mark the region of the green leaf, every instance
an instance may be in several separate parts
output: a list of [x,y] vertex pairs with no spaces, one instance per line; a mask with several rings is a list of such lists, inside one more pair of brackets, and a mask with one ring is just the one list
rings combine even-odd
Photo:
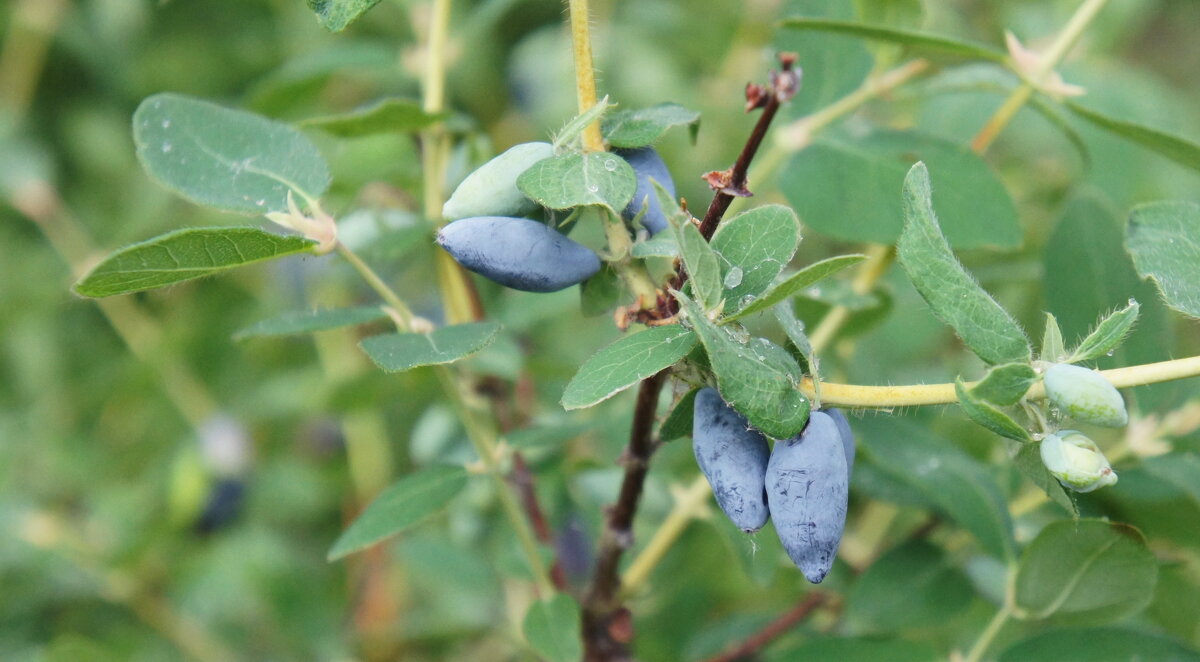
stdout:
[[1063,362],[1067,355],[1061,330],[1057,320],[1053,314],[1047,312],[1040,356],[1041,360],[1053,363]]
[[340,32],[366,12],[376,5],[381,0],[306,0],[309,7],[317,16],[318,22],[327,29],[333,32]]
[[562,404],[567,410],[589,407],[599,403],[676,363],[688,354],[696,344],[696,338],[692,331],[676,325],[651,328],[624,336],[596,353],[583,364],[566,388],[562,397]]
[[231,212],[255,215],[273,211],[287,211],[287,197],[290,190],[307,199],[317,199],[327,190],[330,179],[328,166],[314,144],[300,132],[288,125],[247,112],[229,109],[204,101],[166,92],[149,97],[142,102],[133,116],[133,131],[138,157],[147,173],[165,187],[196,203]]
[[794,295],[833,274],[845,268],[861,262],[867,256],[860,254],[853,254],[829,258],[809,265],[776,285],[731,316],[727,317],[722,321],[732,321],[767,309]]
[[800,242],[799,220],[791,209],[781,205],[766,205],[743,213],[722,222],[712,238],[712,246],[721,259],[721,273],[728,307],[740,307],[744,298],[755,296],[767,289],[792,258]]
[[798,30],[817,31],[848,35],[899,44],[916,49],[944,53],[967,58],[987,60],[1004,63],[1007,56],[1005,52],[987,45],[961,40],[951,37],[925,32],[855,22],[801,17],[785,18],[781,23],[781,27]]
[[556,152],[567,151],[568,146],[575,142],[588,126],[604,117],[615,104],[610,103],[606,95],[587,110],[571,119],[554,137],[553,145]]
[[775,315],[778,322],[798,354],[798,358],[804,373],[814,375],[814,385],[818,402],[820,399],[820,381],[817,377],[818,370],[817,361],[810,341],[806,334],[803,322],[797,318],[791,301],[786,301],[775,308]]
[[905,226],[898,245],[899,258],[914,285],[938,318],[952,326],[967,346],[986,362],[994,364],[1031,361],[1031,351],[1028,340],[1016,322],[968,273],[956,259],[940,230],[932,205],[929,173],[922,162],[913,167],[905,181],[904,196]]
[[914,540],[893,548],[869,566],[855,582],[846,599],[848,619],[869,632],[890,632],[943,625],[962,613],[974,597],[971,584],[938,547],[922,540]]
[[1129,525],[1098,520],[1056,521],[1045,527],[1025,551],[1019,563],[1015,583],[1016,616],[1026,619],[1042,619],[1057,615],[1075,622],[1100,623],[1109,622],[1141,611],[1152,599],[1157,573],[1157,565],[1140,532]]
[[558,593],[548,600],[538,601],[531,605],[524,618],[522,630],[526,640],[537,653],[548,662],[576,662],[582,658],[583,653],[580,633],[580,610],[576,601],[566,594]]
[[582,283],[580,287],[580,313],[586,317],[593,317],[605,314],[612,310],[620,303],[621,291],[621,284],[620,277],[610,264],[605,263],[599,272]]
[[687,126],[693,143],[699,130],[700,113],[673,103],[665,103],[647,108],[618,111],[607,117],[602,124],[602,131],[608,143],[614,147],[627,148],[635,148],[650,145],[656,142],[671,128],[678,126]]
[[429,333],[399,333],[379,335],[364,339],[359,344],[377,366],[386,372],[400,372],[423,366],[451,363],[470,356],[492,343],[500,331],[500,324],[495,322],[480,322],[441,327]]
[[960,378],[955,380],[955,390],[958,401],[963,410],[974,421],[985,428],[1002,436],[1022,442],[1028,442],[1032,439],[1027,431],[1006,414],[965,388]]
[[401,479],[380,493],[342,534],[328,552],[328,560],[333,561],[366,548],[413,526],[441,509],[466,486],[468,475],[464,468],[456,466],[434,466],[409,475]]
[[406,133],[419,131],[445,119],[447,113],[429,113],[423,110],[420,102],[408,99],[390,98],[349,112],[306,119],[297,123],[299,127],[319,129],[336,136],[347,138],[386,133]]
[[999,662],[1130,662],[1137,661],[1186,662],[1200,662],[1200,653],[1172,639],[1154,634],[1121,628],[1056,628],[1036,635],[1017,643],[1006,650],[999,656]]
[[897,417],[874,418],[868,417],[856,422],[856,431],[862,432],[862,446],[871,466],[899,485],[908,497],[919,497],[926,504],[947,516],[975,536],[985,551],[998,558],[1009,559],[1015,557],[1015,545],[1007,501],[989,471],[974,458],[933,436],[925,427]]
[[719,392],[725,401],[748,420],[750,424],[765,434],[776,439],[787,439],[800,432],[808,418],[810,403],[798,388],[802,374],[794,359],[783,349],[765,339],[733,338],[728,327],[719,327],[712,323],[696,303],[681,293],[675,293],[683,310],[704,346],[717,380]]
[[1180,137],[1132,122],[1114,118],[1084,107],[1068,100],[1065,106],[1076,114],[1094,125],[1146,148],[1194,170],[1200,170],[1200,145]]
[[989,370],[983,379],[971,387],[970,392],[975,397],[997,405],[1007,406],[1016,405],[1037,379],[1037,374],[1029,364],[1015,363],[996,366]]
[[680,398],[659,428],[659,439],[664,442],[691,436],[693,431],[694,411],[694,400],[700,388],[693,388]]
[[1041,458],[1039,443],[1023,443],[1018,445],[1018,449],[1014,456],[1014,464],[1022,474],[1074,517],[1079,515],[1078,507],[1073,498],[1049,472]]
[[1022,236],[1015,205],[1001,181],[981,157],[958,143],[910,131],[878,131],[859,137],[822,137],[794,156],[779,177],[781,189],[807,227],[826,235],[844,240],[893,244],[904,228],[904,217],[894,195],[901,189],[910,166],[919,160],[925,162],[938,183],[935,200],[944,220],[943,232],[951,245],[958,249],[987,247],[1008,249],[1019,247]]
[[1135,300],[1131,299],[1128,305],[1123,309],[1114,312],[1105,317],[1089,334],[1064,362],[1074,363],[1091,359],[1110,354],[1123,342],[1131,330],[1139,314],[1140,306]]
[[123,248],[109,255],[75,284],[74,291],[80,295],[95,298],[144,291],[214,274],[237,267],[298,253],[311,253],[318,243],[301,237],[277,235],[249,227],[203,228],[179,230]]
[[618,215],[633,198],[637,185],[636,176],[631,166],[617,155],[606,152],[596,153],[569,153],[538,161],[517,178],[517,186],[526,196],[551,209],[566,209],[587,205],[603,205]]
[[1133,259],[1134,266],[1141,277],[1153,279],[1168,306],[1192,317],[1200,318],[1200,204],[1181,201],[1163,201],[1140,205],[1131,211],[1126,232],[1126,246]]
[[235,341],[258,338],[299,335],[357,325],[388,318],[388,314],[380,306],[366,306],[362,307],[289,312],[277,317],[261,321],[237,331],[232,335]]
[[722,270],[716,253],[713,248],[704,238],[695,224],[688,221],[681,224],[676,223],[676,216],[672,214],[669,218],[684,262],[691,287],[705,310],[715,310],[721,302],[723,290],[722,279]]
[[640,259],[652,257],[674,258],[679,256],[679,247],[672,233],[660,233],[655,236],[646,240],[635,243],[631,250],[631,256]]

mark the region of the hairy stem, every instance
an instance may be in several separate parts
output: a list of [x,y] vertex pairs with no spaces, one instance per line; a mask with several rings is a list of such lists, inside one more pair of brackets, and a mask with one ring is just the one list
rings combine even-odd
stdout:
[[[578,105],[578,111],[581,115],[597,104],[597,92],[590,39],[589,12],[589,0],[568,0],[575,71],[576,92]],[[604,151],[604,145],[598,120],[588,125],[581,134],[584,152],[595,152]]]
[[1047,51],[1043,54],[1039,67],[1014,90],[974,138],[971,144],[972,149],[981,154],[985,152],[1022,107],[1026,104],[1038,87],[1045,83],[1047,76],[1057,67],[1091,22],[1107,3],[1109,0],[1086,0],[1079,7]]
[[363,279],[393,310],[400,318],[397,325],[402,332],[412,331],[413,314],[409,308],[369,265],[350,249],[340,242],[336,246],[337,252],[356,270]]
[[[860,408],[877,408],[882,409],[908,406],[950,404],[957,402],[953,383],[891,386],[871,386],[833,383],[822,381],[821,386],[822,402],[827,405]],[[1099,371],[1105,378],[1118,388],[1126,388],[1200,376],[1200,356]],[[1046,397],[1043,383],[1039,382],[1034,384],[1026,395],[1027,399],[1040,399]],[[804,393],[811,395],[813,391],[811,380],[805,378],[800,387]],[[969,388],[974,382],[964,384]]]

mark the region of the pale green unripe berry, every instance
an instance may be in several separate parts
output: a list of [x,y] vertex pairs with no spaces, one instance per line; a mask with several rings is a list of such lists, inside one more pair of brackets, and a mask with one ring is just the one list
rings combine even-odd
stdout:
[[1065,487],[1074,491],[1084,493],[1117,483],[1118,476],[1112,469],[1107,459],[1093,441],[1081,433],[1073,430],[1064,430],[1044,438],[1040,444],[1040,454],[1044,464],[1052,475]]
[[554,155],[554,149],[551,144],[543,142],[531,142],[516,145],[482,165],[463,180],[443,206],[443,218],[451,221],[470,217],[489,216],[499,216],[512,217],[525,215],[538,209],[539,205],[525,196],[518,188],[516,183],[519,176],[534,164]]
[[1065,415],[1077,421],[1108,427],[1122,427],[1128,423],[1128,417],[1123,399],[1115,387],[1100,373],[1083,367],[1067,364],[1056,364],[1049,367],[1044,374],[1045,389],[1050,402]]

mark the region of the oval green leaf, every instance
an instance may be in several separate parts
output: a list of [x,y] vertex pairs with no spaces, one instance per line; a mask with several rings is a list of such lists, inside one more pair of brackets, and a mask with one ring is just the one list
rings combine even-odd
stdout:
[[275,337],[299,335],[357,325],[387,318],[387,314],[380,306],[367,306],[363,307],[292,312],[273,318],[261,321],[238,331],[233,335],[233,339],[238,341],[254,338]]
[[214,274],[233,268],[298,253],[309,253],[317,246],[316,242],[301,237],[277,235],[249,227],[203,228],[179,230],[118,250],[108,256],[75,284],[74,291],[80,295],[95,298],[144,291]]
[[549,662],[577,662],[583,655],[580,633],[580,610],[577,602],[568,595],[560,593],[547,600],[538,601],[531,605],[524,618],[522,630],[527,642],[543,658]]
[[1003,51],[983,44],[966,41],[951,37],[926,32],[855,22],[802,17],[795,17],[782,20],[781,26],[788,29],[814,31],[841,34],[888,42],[922,50],[944,53],[972,59],[981,59],[1004,63],[1008,55]]
[[869,632],[887,632],[944,625],[969,606],[973,594],[971,584],[963,573],[954,566],[941,549],[925,541],[915,540],[893,548],[869,566],[855,582],[847,597],[847,618]]
[[381,0],[306,0],[309,7],[316,15],[319,23],[327,29],[333,32],[338,32],[344,29],[377,4]]
[[287,194],[292,191],[304,198],[315,199],[325,192],[331,179],[328,167],[314,143],[291,126],[247,112],[225,108],[208,102],[176,94],[165,93],[146,98],[134,114],[133,131],[138,157],[147,173],[165,187],[196,203],[235,213],[252,214],[287,210]]
[[738,307],[744,298],[759,295],[771,285],[796,252],[800,241],[800,225],[795,213],[784,205],[767,205],[753,209],[722,222],[712,237],[712,247],[720,259],[721,274],[728,308]]
[[418,101],[406,99],[391,98],[382,100],[365,107],[344,113],[311,118],[300,121],[297,125],[304,128],[315,128],[336,136],[348,138],[385,133],[400,133],[417,132],[445,119],[447,113],[427,113]]
[[598,153],[569,153],[538,161],[517,178],[517,186],[526,196],[545,207],[553,209],[569,209],[574,207],[590,205],[603,205],[617,214],[633,199],[637,185],[637,178],[632,168],[626,161],[615,154],[602,152]]
[[697,343],[694,332],[677,325],[670,325],[652,328],[622,337],[599,351],[586,361],[568,384],[562,397],[562,404],[567,410],[589,407],[605,400],[683,359]]
[[1027,619],[1043,619],[1056,616],[1076,622],[1105,623],[1139,612],[1151,601],[1157,577],[1157,565],[1140,532],[1132,526],[1099,520],[1056,521],[1045,528],[1024,552],[1017,570],[1014,598],[1017,616]]
[[831,257],[808,266],[779,283],[731,316],[727,317],[722,321],[732,321],[767,309],[777,304],[837,272],[864,260],[867,256],[860,254]]
[[1154,281],[1168,306],[1192,317],[1200,318],[1200,204],[1188,201],[1163,201],[1138,206],[1131,211],[1126,232],[1126,245],[1139,275]]
[[906,221],[898,246],[899,258],[914,285],[936,316],[954,328],[967,346],[985,361],[992,364],[1009,363],[1028,363],[1031,359],[1031,349],[1025,333],[1017,323],[975,280],[956,259],[940,229],[932,204],[929,174],[923,163],[916,163],[904,181],[904,210]]
[[794,156],[780,178],[780,187],[806,226],[826,235],[846,240],[890,244],[895,242],[904,228],[904,217],[894,195],[902,188],[907,172],[916,161],[924,161],[937,182],[936,203],[944,219],[943,232],[954,248],[1018,248],[1022,238],[1014,202],[1000,180],[982,158],[962,145],[940,138],[909,131],[878,131],[862,137],[822,137]]
[[606,117],[602,124],[602,131],[608,143],[614,147],[629,148],[643,147],[655,143],[670,129],[677,126],[687,126],[691,138],[694,142],[699,129],[700,113],[673,103],[666,103],[647,108],[627,110],[615,112]]
[[464,468],[456,466],[433,466],[405,477],[380,493],[342,534],[329,551],[327,559],[333,561],[366,548],[413,526],[441,509],[466,486],[468,475]]
[[1121,628],[1060,628],[1038,634],[1014,645],[1003,652],[999,658],[999,662],[1129,662],[1138,660],[1168,662],[1200,662],[1200,653],[1174,640],[1158,635]]
[[442,327],[430,333],[398,333],[373,336],[362,341],[360,346],[378,367],[387,372],[400,372],[423,366],[451,363],[470,356],[492,343],[502,327],[496,322],[479,322]]

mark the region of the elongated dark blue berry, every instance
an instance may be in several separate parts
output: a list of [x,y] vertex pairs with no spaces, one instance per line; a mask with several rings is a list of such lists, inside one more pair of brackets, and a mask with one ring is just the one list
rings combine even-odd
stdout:
[[845,414],[839,409],[833,408],[820,410],[832,418],[837,426],[844,448],[848,472],[852,472],[856,451],[853,433]]
[[674,198],[676,191],[673,181],[665,163],[653,148],[648,146],[634,149],[619,149],[615,152],[626,160],[634,170],[637,176],[637,188],[634,196],[623,212],[625,219],[633,219],[641,210],[644,202],[647,203],[647,211],[641,222],[652,236],[666,228],[668,223],[660,204],[655,189],[649,180],[654,179]]
[[534,292],[550,292],[560,290],[586,280],[600,269],[601,261],[595,252],[539,222],[522,218],[484,216],[463,219],[450,223],[440,230],[437,241],[463,267],[513,289]]
[[813,412],[802,434],[776,443],[770,458],[766,475],[766,490],[772,518],[781,541],[789,556],[811,583],[822,582],[832,565],[843,533],[848,502],[848,485],[849,475],[845,449],[836,421],[823,411]]
[[704,388],[697,393],[694,405],[693,432],[693,449],[700,468],[710,483],[718,504],[734,524],[747,533],[756,531],[766,524],[769,516],[764,489],[764,479],[770,453],[768,441],[762,434],[750,428],[746,419],[726,404],[714,388]]

